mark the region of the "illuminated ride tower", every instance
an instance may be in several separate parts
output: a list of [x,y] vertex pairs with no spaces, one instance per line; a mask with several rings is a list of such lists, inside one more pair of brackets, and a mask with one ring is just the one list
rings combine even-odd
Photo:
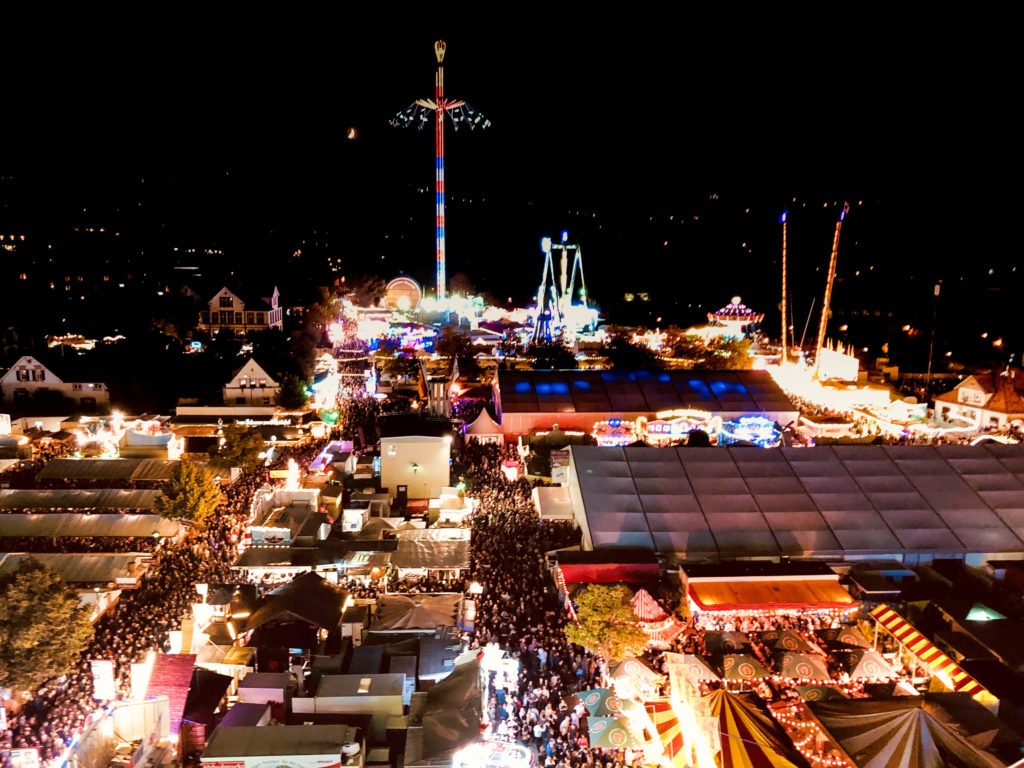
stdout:
[[460,124],[466,124],[470,129],[490,127],[490,121],[463,101],[446,98],[444,94],[443,63],[446,47],[444,41],[440,40],[433,45],[437,61],[434,99],[418,99],[411,106],[397,114],[391,121],[392,126],[403,127],[414,125],[421,131],[433,118],[435,130],[436,159],[435,178],[436,234],[436,297],[440,301],[446,297],[445,204],[444,149],[445,117],[451,121],[453,129],[457,131]]

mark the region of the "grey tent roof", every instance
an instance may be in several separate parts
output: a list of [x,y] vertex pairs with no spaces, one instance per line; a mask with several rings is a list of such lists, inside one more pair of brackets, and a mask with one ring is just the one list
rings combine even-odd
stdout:
[[898,697],[890,699],[860,699],[813,701],[808,704],[817,719],[860,768],[898,768],[902,766],[952,766],[971,768],[999,768],[1005,763],[948,728],[926,710],[923,697]]
[[570,480],[578,486],[585,513],[577,522],[584,527],[584,541],[595,548],[639,546],[681,559],[791,556],[795,557],[898,556],[914,553],[959,555],[992,552],[1024,554],[1024,445],[992,445],[976,446],[822,446],[811,448],[628,448],[571,447]]
[[59,513],[23,514],[10,513],[0,517],[0,536],[21,537],[143,537],[151,537],[155,531],[161,537],[174,537],[180,530],[180,523],[154,514],[99,514]]
[[0,575],[15,571],[25,559],[32,558],[55,569],[67,584],[79,584],[86,583],[95,584],[111,582],[117,578],[130,576],[130,566],[139,558],[146,555],[139,553],[96,554],[87,553],[65,554],[41,553],[37,554],[0,554]]
[[86,508],[113,508],[151,510],[156,508],[156,499],[160,492],[153,490],[115,489],[18,489],[16,490],[0,490],[0,509]]
[[439,626],[456,626],[460,594],[418,594],[412,595],[392,594],[382,597],[376,616],[370,628],[370,632],[427,631],[433,631]]
[[399,540],[397,548],[391,555],[391,563],[397,567],[403,568],[452,569],[469,567],[470,544],[469,540],[436,540],[417,538]]
[[177,461],[157,459],[68,459],[52,459],[37,476],[41,479],[95,479],[136,481],[140,480],[159,481],[168,480]]

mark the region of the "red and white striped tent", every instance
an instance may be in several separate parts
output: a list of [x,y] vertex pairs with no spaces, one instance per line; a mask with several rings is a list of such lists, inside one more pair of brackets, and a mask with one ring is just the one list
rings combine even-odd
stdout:
[[683,622],[667,613],[660,605],[645,589],[641,588],[632,598],[631,603],[634,613],[641,622],[641,626],[648,637],[651,645],[657,648],[667,648],[673,639],[681,633],[685,626]]

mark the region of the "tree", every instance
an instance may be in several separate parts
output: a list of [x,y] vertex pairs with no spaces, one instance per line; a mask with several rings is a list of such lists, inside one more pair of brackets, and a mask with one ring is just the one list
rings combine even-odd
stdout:
[[183,458],[172,471],[170,480],[156,499],[156,510],[165,518],[184,520],[199,523],[215,511],[220,500],[220,490],[212,473],[205,467]]
[[602,656],[610,664],[643,652],[648,644],[648,639],[633,611],[630,601],[632,596],[628,587],[620,586],[611,587],[595,584],[583,589],[577,599],[578,623],[570,623],[566,628],[566,636],[570,641]]
[[229,425],[223,429],[223,443],[214,449],[211,453],[211,462],[217,469],[229,469],[233,467],[239,467],[246,470],[255,470],[263,463],[260,455],[264,450],[265,444],[263,438],[258,431],[252,428],[235,425]]
[[564,345],[554,342],[532,344],[525,352],[536,359],[533,366],[536,369],[576,369],[578,366],[576,358],[572,351]]
[[645,370],[660,369],[662,366],[656,355],[645,346],[634,344],[622,336],[616,336],[606,345],[603,351],[611,367],[616,369],[629,370]]
[[293,374],[286,374],[281,381],[281,389],[278,400],[278,404],[286,409],[293,410],[300,409],[304,407],[309,399],[306,382],[298,376]]
[[705,362],[705,367],[711,369],[736,370],[747,370],[751,368],[753,360],[749,354],[751,344],[748,339],[723,339],[714,345],[709,345],[710,353]]
[[6,687],[16,692],[34,691],[51,679],[71,672],[79,661],[92,633],[88,611],[81,606],[77,593],[66,585],[55,570],[32,558],[26,558],[14,572],[0,576],[0,687]]

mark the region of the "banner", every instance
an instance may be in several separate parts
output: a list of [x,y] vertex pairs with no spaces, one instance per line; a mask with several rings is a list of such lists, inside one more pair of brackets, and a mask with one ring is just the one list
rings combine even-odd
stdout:
[[11,768],[40,768],[40,761],[38,749],[34,748],[24,748],[22,749],[12,749],[10,752],[10,758]]
[[273,547],[290,546],[291,542],[291,531],[287,528],[255,526],[250,526],[249,530],[251,539],[252,546],[269,546]]
[[114,662],[110,660],[89,660],[93,678],[94,691],[93,698],[97,700],[113,700],[116,696],[116,691],[114,677]]

